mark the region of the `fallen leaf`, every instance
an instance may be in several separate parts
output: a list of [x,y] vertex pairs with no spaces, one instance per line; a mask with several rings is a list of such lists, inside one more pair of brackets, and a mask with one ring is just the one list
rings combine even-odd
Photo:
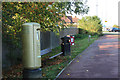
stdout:
[[71,74],[66,74],[69,75]]
[[61,70],[63,68],[58,68]]
[[44,76],[45,76],[45,74],[41,75]]
[[78,60],[77,62],[79,62]]

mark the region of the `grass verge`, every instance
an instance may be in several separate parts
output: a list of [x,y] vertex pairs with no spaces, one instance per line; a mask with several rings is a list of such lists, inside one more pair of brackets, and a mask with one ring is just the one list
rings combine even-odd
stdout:
[[[77,34],[79,35],[75,35],[75,45],[71,46],[71,56],[63,56],[61,55],[49,60],[48,58],[52,56],[61,52],[61,46],[59,46],[56,48],[52,50],[53,51],[49,53],[42,56],[42,65],[41,69],[42,67],[42,72],[43,78],[46,78],[55,79],[58,74],[64,67],[66,67],[68,63],[72,60],[79,54],[81,54],[82,50],[83,51],[99,37],[96,35],[92,36],[90,42],[88,42],[88,35],[86,34],[80,35],[82,34]],[[22,78],[22,71],[23,67],[21,63],[20,65],[12,67],[11,67],[10,71],[4,72],[3,70],[3,78]]]
[[[71,56],[62,56],[62,55],[50,60],[46,60],[45,62],[43,61],[44,68],[43,66],[42,70],[44,79],[45,78],[50,78],[54,79],[61,70],[66,66],[67,66],[68,63],[72,60],[79,54],[83,51],[91,44],[99,37],[96,35],[92,36],[90,42],[88,42],[88,35],[83,35],[85,36],[81,35],[77,35],[76,37],[75,35],[75,45],[71,46]],[[61,47],[60,46],[52,50],[52,52],[48,54],[42,56],[43,58],[44,56],[44,60],[45,59],[50,58],[49,57],[58,53],[61,52]],[[48,57],[46,58],[45,57]]]

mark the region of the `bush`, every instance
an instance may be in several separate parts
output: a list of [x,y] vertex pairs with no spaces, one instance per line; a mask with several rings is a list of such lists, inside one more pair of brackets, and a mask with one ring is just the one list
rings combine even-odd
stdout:
[[77,26],[81,29],[80,30],[79,32],[85,34],[95,35],[96,34],[101,35],[102,33],[102,26],[100,18],[99,18],[96,16],[91,16],[93,17],[89,16],[85,16],[87,17],[83,17],[80,21],[79,19],[79,26]]
[[81,38],[81,39],[86,37],[87,36],[89,35],[87,34],[76,34],[75,37],[75,39],[80,38]]
[[87,34],[88,32],[88,31],[81,28],[77,28],[79,29],[79,34]]

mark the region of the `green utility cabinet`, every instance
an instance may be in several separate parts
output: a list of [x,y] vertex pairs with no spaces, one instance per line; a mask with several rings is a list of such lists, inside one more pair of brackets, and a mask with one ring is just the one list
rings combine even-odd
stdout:
[[23,65],[25,69],[36,69],[41,67],[41,61],[40,46],[40,24],[32,22],[30,23],[25,23],[21,26],[23,26],[22,29],[22,35],[23,33],[22,37],[23,39],[22,38],[23,42]]

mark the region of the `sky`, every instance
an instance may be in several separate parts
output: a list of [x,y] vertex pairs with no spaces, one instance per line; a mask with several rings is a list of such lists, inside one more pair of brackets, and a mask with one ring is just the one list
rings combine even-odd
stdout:
[[[89,15],[91,16],[96,15],[102,20],[103,25],[108,26],[106,27],[111,27],[115,24],[119,25],[118,24],[118,1],[120,0],[88,0],[88,3],[87,3],[90,8],[90,10],[88,14]],[[96,3],[98,6],[99,7],[96,7]],[[105,22],[106,21],[108,22]]]
[[[120,0],[88,0],[87,4],[90,8],[88,13],[89,14],[83,16],[87,16],[92,16],[97,15],[102,21],[103,27],[105,25],[107,27],[111,27],[115,24],[118,25],[118,3]],[[73,15],[76,16],[79,18],[80,18],[84,17],[79,15],[78,15]],[[98,5],[98,7],[95,6]],[[105,22],[106,21],[108,22]]]

